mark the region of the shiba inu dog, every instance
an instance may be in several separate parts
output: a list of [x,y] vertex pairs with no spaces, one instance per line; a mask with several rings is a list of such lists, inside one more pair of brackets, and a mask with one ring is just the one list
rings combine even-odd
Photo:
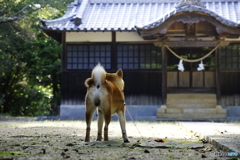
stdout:
[[91,128],[90,128],[93,115],[96,109],[98,109],[98,128],[97,141],[102,141],[102,131],[103,123],[105,120],[104,133],[104,141],[108,141],[108,126],[111,120],[111,116],[114,114],[118,115],[121,128],[122,132],[123,141],[126,143],[130,142],[127,136],[125,124],[126,123],[125,112],[125,106],[123,88],[124,90],[123,72],[120,68],[116,73],[107,73],[103,67],[99,63],[92,71],[92,77],[85,80],[85,86],[87,87],[87,91],[85,99],[86,111],[85,115],[86,117],[86,122],[87,126],[86,131],[85,142],[90,142],[90,132]]

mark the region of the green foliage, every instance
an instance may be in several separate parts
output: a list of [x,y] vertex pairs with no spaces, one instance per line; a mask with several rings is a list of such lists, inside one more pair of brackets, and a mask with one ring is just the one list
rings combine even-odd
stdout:
[[[0,23],[0,112],[5,114],[27,116],[58,114],[58,106],[60,103],[60,63],[61,45],[57,42],[41,32],[38,26],[40,18],[49,19],[53,19],[62,16],[66,10],[67,4],[73,0],[57,0],[59,1],[51,0],[45,1],[29,0],[0,0],[0,9],[1,7],[0,17],[3,21],[8,17],[19,16],[25,17],[18,20],[6,23]],[[34,4],[40,4],[41,8],[39,9],[33,8]],[[21,11],[26,5],[31,5],[24,10]]]
[[15,156],[13,157],[20,156],[25,156],[30,154],[28,153],[20,152],[16,152],[4,151],[0,151],[0,157],[11,157]]

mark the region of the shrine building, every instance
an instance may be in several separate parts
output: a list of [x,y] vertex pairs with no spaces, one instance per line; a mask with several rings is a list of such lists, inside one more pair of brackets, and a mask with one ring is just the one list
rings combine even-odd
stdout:
[[116,72],[120,67],[123,71],[123,78],[125,82],[125,94],[127,107],[134,119],[139,120],[145,119],[168,120],[226,120],[229,116],[240,115],[240,19],[240,0],[235,0],[74,0],[67,8],[66,13],[58,19],[48,20],[42,19],[40,27],[47,34],[62,44],[61,64],[61,97],[60,116],[84,116],[85,109],[84,102],[86,91],[84,80],[91,76],[92,69],[100,62],[108,72]]

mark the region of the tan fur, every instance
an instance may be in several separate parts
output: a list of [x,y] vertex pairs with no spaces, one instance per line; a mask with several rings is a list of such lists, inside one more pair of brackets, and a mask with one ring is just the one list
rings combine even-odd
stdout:
[[[102,84],[98,84],[98,83],[95,78],[93,72],[95,71],[93,70],[91,78],[86,79],[85,84],[86,88],[87,86],[87,91],[85,99],[86,109],[86,114],[85,112],[86,120],[86,125],[87,123],[85,142],[89,142],[90,140],[90,127],[92,118],[95,110],[98,108],[98,130],[97,141],[101,141],[102,139],[102,133],[103,121],[105,121],[104,132],[104,141],[108,141],[108,126],[111,120],[111,116],[114,114],[118,114],[120,124],[122,131],[123,142],[129,142],[128,138],[127,137],[125,125],[125,110],[124,95],[123,90],[124,88],[123,73],[121,69],[120,69],[115,73],[109,73],[103,72],[102,79]],[[98,65],[94,68],[99,67]]]

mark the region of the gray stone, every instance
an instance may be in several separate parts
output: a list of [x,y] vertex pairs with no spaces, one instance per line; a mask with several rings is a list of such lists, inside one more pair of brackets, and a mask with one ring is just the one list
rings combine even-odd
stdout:
[[197,149],[205,147],[203,146],[205,145],[194,143],[187,143],[169,142],[164,142],[164,143],[152,141],[147,141],[140,143],[136,145],[131,143],[124,143],[123,145],[122,141],[115,141],[111,140],[113,141],[101,141],[87,142],[83,142],[76,146],[79,147],[95,147],[99,148],[116,147],[120,147],[124,145],[139,147],[154,148],[164,148],[181,149],[185,148],[190,149]]
[[240,156],[240,132],[239,123],[224,123],[206,122],[181,122],[180,124],[182,125],[193,132],[201,138],[205,139],[206,140],[212,144],[217,148],[223,151],[228,152],[234,152],[238,153],[239,158]]
[[101,148],[116,147],[121,147],[123,143],[121,142],[123,141],[115,141],[111,140],[113,141],[101,141],[87,142],[83,142],[76,146],[79,147],[92,147]]
[[[156,111],[159,106],[157,105],[127,105],[127,109],[125,114],[126,116],[127,121],[136,120],[140,120],[138,121],[144,120],[148,120],[152,121],[156,120]],[[64,119],[74,120],[78,119],[81,120],[85,120],[85,105],[61,105],[60,108],[60,119]],[[112,118],[112,120],[118,120],[118,119],[117,115],[113,115]],[[93,117],[93,121],[97,119],[97,113],[96,111]]]
[[146,141],[148,142],[143,142],[140,144],[138,145],[141,147],[159,148],[169,148],[180,149],[185,148],[194,149],[203,148],[204,146],[205,145],[194,143],[186,143],[170,142],[163,142],[165,143],[152,141]]
[[[137,121],[141,121],[145,120],[150,121],[155,121],[156,119],[157,111],[160,107],[160,105],[127,105],[126,116],[127,121],[133,121],[131,120]],[[49,117],[38,117],[38,120],[53,119],[55,120],[56,118],[60,120],[85,120],[85,105],[61,105],[60,108],[60,116],[55,118]],[[222,108],[227,110],[227,120],[231,121],[232,120],[240,120],[240,107],[236,106],[223,106]],[[117,115],[113,115],[111,120],[118,120],[118,119]],[[97,112],[95,112],[93,119],[94,120],[98,119],[97,118]],[[172,118],[168,119],[171,120],[175,120]]]
[[223,108],[227,110],[227,120],[240,120],[240,107],[238,106],[223,106]]

